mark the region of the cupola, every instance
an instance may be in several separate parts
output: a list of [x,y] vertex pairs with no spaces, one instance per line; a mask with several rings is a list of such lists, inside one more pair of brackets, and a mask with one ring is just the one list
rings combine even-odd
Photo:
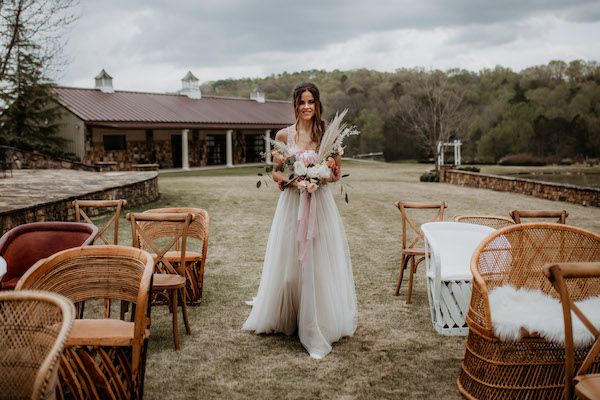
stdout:
[[265,95],[263,91],[259,88],[257,87],[253,89],[250,94],[250,99],[254,100],[259,103],[264,103],[265,101]]
[[112,79],[113,79],[103,68],[100,73],[95,77],[95,88],[100,90],[105,93],[114,93],[113,85],[112,84]]
[[182,88],[179,94],[185,95],[190,98],[195,99],[201,99],[201,92],[199,86],[199,81],[189,70],[188,73],[181,79],[182,83]]

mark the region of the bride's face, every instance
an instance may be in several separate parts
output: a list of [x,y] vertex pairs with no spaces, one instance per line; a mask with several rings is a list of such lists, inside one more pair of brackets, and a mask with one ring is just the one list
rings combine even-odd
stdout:
[[309,121],[312,119],[315,114],[315,106],[316,108],[315,100],[311,92],[307,90],[302,93],[298,107],[298,114],[302,120]]

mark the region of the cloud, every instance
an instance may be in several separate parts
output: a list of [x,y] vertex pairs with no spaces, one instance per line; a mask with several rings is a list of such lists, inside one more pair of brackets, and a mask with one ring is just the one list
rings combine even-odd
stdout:
[[523,59],[538,64],[570,54],[588,59],[599,54],[597,44],[584,36],[600,26],[600,2],[588,0],[509,0],[490,2],[475,0],[421,0],[322,1],[318,4],[285,0],[180,0],[169,2],[158,0],[81,0],[80,18],[73,30],[66,53],[69,64],[60,82],[77,85],[90,81],[102,67],[130,89],[177,90],[180,78],[190,69],[203,81],[231,77],[262,76],[286,70],[368,68],[389,71],[406,66],[480,68],[492,62],[515,68],[522,67]]

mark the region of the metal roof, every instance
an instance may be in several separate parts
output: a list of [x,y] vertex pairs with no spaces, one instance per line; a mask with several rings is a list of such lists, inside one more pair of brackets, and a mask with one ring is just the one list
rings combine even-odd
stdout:
[[261,103],[248,99],[204,96],[200,99],[192,99],[184,95],[121,91],[106,93],[96,89],[61,87],[54,87],[59,103],[85,122],[92,125],[122,128],[196,127],[205,128],[238,127],[245,126],[263,128],[288,125],[294,122],[294,114],[292,104],[286,101],[267,101]]

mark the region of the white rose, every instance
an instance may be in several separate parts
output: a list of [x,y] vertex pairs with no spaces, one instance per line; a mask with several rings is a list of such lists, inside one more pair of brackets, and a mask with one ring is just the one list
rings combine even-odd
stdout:
[[309,167],[307,170],[307,174],[309,178],[318,178],[319,176],[319,167],[313,166],[314,167]]
[[318,178],[321,179],[329,179],[331,176],[331,171],[329,167],[327,165],[323,164],[318,167]]
[[293,167],[295,174],[299,176],[303,176],[307,174],[307,169],[305,165],[300,161],[296,161],[293,165]]

